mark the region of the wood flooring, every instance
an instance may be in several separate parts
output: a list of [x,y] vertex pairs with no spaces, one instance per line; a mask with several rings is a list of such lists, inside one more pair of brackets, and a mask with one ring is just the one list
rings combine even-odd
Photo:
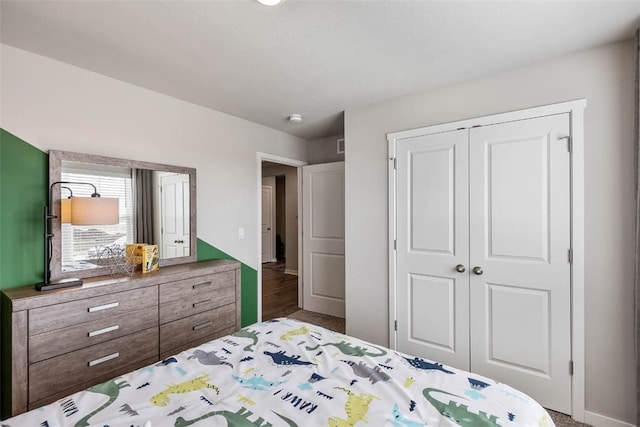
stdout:
[[262,264],[262,320],[265,321],[280,317],[284,317],[299,310],[298,303],[298,276],[284,273],[284,262],[268,263]]

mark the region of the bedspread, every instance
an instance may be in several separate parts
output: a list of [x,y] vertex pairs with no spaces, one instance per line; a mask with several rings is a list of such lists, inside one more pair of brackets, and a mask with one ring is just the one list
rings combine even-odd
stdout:
[[249,326],[231,335],[203,344],[157,363],[108,381],[3,422],[3,426],[147,426],[230,426],[289,427],[328,426],[332,427],[389,425],[397,427],[446,426],[554,426],[547,412],[528,396],[508,386],[484,377],[417,357],[411,356],[293,319],[282,318]]

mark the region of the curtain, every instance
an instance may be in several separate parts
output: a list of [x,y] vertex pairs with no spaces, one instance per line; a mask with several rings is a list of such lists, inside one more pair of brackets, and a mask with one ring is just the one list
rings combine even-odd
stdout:
[[154,244],[153,216],[153,171],[145,169],[134,169],[135,185],[135,209],[136,243],[141,243]]
[[[640,180],[640,120],[640,28],[636,31],[634,51],[635,49],[635,98],[634,105],[635,109],[634,118],[635,125],[634,142],[634,172],[635,176],[634,185],[636,207],[635,224],[635,276],[634,280],[635,292],[635,342],[636,364],[636,401],[640,401]],[[636,425],[640,426],[640,404],[637,405]]]

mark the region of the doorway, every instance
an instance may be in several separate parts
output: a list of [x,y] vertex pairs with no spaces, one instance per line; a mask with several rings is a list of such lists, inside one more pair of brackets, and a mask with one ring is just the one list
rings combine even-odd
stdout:
[[299,310],[302,305],[302,279],[301,232],[300,227],[301,193],[301,167],[307,163],[262,153],[258,153],[259,192],[258,214],[260,227],[258,247],[259,252],[258,285],[258,319],[263,321],[286,316]]

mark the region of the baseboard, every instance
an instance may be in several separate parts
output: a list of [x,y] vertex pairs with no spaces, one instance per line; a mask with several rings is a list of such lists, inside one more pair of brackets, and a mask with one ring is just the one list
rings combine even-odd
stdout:
[[631,424],[589,411],[585,411],[585,423],[591,425],[595,427],[637,427],[633,424]]
[[284,272],[286,274],[298,276],[298,272],[297,270],[285,269]]

